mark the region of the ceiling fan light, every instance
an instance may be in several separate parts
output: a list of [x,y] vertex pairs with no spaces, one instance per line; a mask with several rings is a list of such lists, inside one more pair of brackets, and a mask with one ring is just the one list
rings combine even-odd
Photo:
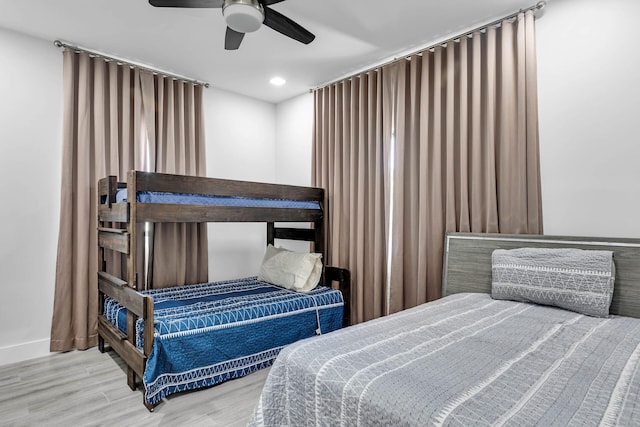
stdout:
[[238,32],[245,33],[254,32],[260,28],[264,20],[264,13],[262,8],[259,3],[253,4],[253,2],[247,3],[240,2],[236,3],[224,4],[223,13],[227,26]]

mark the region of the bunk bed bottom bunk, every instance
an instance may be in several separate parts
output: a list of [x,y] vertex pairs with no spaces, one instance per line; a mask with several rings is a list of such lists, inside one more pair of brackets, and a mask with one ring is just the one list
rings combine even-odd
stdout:
[[[340,291],[320,286],[307,293],[298,293],[260,281],[253,277],[242,279],[145,291],[140,294],[152,297],[154,302],[154,338],[153,347],[148,357],[142,378],[145,392],[144,402],[150,408],[158,404],[164,397],[178,392],[212,386],[227,380],[240,377],[271,365],[283,347],[296,341],[336,330],[342,326],[344,301]],[[115,299],[106,298],[103,312],[106,319],[127,335],[127,309]],[[144,344],[144,320],[139,318],[135,324],[136,347],[142,351]]]

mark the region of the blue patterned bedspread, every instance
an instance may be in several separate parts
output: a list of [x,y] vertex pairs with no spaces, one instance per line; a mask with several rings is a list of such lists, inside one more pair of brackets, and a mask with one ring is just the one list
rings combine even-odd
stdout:
[[[298,293],[259,281],[254,277],[243,279],[146,291],[142,292],[154,298],[154,344],[144,371],[145,399],[148,404],[155,405],[168,395],[182,391],[211,386],[230,379],[242,376],[271,365],[283,347],[298,340],[314,336],[317,332],[326,333],[341,328],[343,315],[343,299],[340,291],[320,286],[308,293]],[[126,309],[115,300],[107,298],[104,307],[104,316],[126,334]],[[136,325],[136,346],[142,350],[143,324],[140,318]]]
[[[299,200],[256,198],[221,196],[160,192],[149,192],[141,191],[137,193],[137,201],[143,203],[185,204],[216,206],[249,207],[279,208],[302,209],[321,209],[318,201],[310,200]],[[116,195],[116,202],[119,203],[127,201],[127,189],[119,189]]]

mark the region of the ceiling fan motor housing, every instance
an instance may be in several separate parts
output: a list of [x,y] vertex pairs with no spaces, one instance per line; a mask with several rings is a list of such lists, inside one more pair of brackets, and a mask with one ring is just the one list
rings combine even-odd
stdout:
[[261,26],[265,17],[263,6],[256,0],[225,0],[223,4],[222,10],[227,26],[236,31],[242,33],[247,33],[257,31]]

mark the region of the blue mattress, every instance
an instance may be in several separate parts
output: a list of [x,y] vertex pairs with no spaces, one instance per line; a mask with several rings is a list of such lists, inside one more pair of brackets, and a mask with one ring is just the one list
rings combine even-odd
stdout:
[[[164,397],[177,392],[211,386],[230,379],[242,376],[271,365],[282,348],[298,340],[341,328],[343,315],[343,298],[339,291],[321,286],[308,293],[298,293],[259,281],[254,277],[235,280],[146,291],[141,292],[154,298],[154,345],[147,361],[143,379],[146,403],[153,405],[159,403]],[[107,298],[104,307],[104,316],[126,334],[126,309],[115,300]],[[143,323],[140,318],[136,325],[136,347],[143,349]]]
[[[197,194],[191,194],[160,192],[138,192],[136,200],[142,203],[184,204],[219,206],[248,207],[286,208],[309,209],[320,209],[320,205],[318,201],[314,201],[258,198],[254,198],[223,196],[217,196]],[[116,194],[116,202],[119,203],[127,201],[127,189],[120,189]]]

